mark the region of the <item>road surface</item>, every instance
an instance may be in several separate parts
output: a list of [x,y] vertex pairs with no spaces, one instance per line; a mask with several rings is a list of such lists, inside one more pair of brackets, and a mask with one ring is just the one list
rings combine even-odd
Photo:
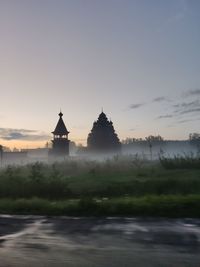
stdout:
[[54,266],[59,267],[138,267],[196,267],[200,266],[200,220],[196,219],[177,219],[111,218],[81,218],[59,217],[21,216],[16,216],[2,215],[0,218],[0,267],[31,267],[35,266],[40,267],[50,267]]

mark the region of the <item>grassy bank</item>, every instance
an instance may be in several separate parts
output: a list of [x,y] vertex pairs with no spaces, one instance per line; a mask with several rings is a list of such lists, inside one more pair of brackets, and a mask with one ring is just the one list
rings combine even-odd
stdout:
[[92,197],[106,197],[113,198],[126,196],[139,197],[147,195],[177,195],[200,194],[200,169],[192,168],[179,168],[167,169],[158,162],[150,163],[129,157],[116,160],[109,160],[104,162],[70,161],[50,165],[38,163],[28,165],[23,167],[15,166],[10,166],[0,171],[0,198],[31,198],[36,197],[44,199],[53,200]]
[[200,195],[176,196],[172,195],[164,196],[155,196],[151,196],[118,198],[106,199],[90,199],[72,200],[52,201],[44,199],[35,198],[31,199],[0,199],[0,213],[19,214],[44,215],[49,215],[86,216],[145,216],[178,217],[200,217]]
[[63,162],[51,164],[51,165],[39,163],[30,164],[26,166],[9,166],[0,170],[0,213],[46,214],[49,215],[73,215],[122,216],[128,215],[139,216],[200,217],[200,169],[198,163],[199,159],[184,158],[167,159],[163,158],[155,163],[140,159],[136,156],[129,156],[120,158],[118,157],[108,160],[100,162],[96,161],[80,161],[70,160]]

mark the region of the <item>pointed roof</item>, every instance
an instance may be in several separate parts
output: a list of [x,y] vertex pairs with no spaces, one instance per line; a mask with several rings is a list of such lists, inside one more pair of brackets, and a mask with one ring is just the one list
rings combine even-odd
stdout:
[[106,114],[102,111],[99,116],[98,119],[99,120],[107,120],[107,118]]
[[59,119],[55,129],[52,133],[55,135],[67,135],[69,133],[62,118],[63,114],[60,110],[60,113],[58,114],[60,118]]

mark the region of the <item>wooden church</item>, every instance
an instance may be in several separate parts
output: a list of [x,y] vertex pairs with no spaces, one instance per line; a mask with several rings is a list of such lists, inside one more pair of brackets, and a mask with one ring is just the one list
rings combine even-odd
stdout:
[[87,143],[88,151],[98,153],[113,153],[120,152],[121,146],[121,144],[113,126],[113,122],[107,118],[106,114],[102,111],[99,116],[97,120],[93,124],[93,126],[90,133],[89,134],[87,139]]

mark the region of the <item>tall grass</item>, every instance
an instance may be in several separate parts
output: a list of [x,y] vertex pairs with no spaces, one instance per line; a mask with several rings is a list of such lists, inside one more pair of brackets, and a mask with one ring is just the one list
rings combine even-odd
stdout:
[[178,155],[174,155],[174,157],[173,158],[162,156],[159,158],[162,166],[167,169],[200,169],[200,155],[198,154],[189,153],[191,154],[187,155],[189,154]]
[[122,216],[126,215],[141,216],[156,216],[179,217],[185,216],[196,217],[200,217],[200,159],[196,157],[184,155],[180,157],[177,156],[172,159],[163,157],[158,161],[151,162],[137,156],[117,157],[100,162],[98,161],[76,160],[70,159],[66,161],[52,164],[35,163],[24,166],[9,166],[0,170],[0,213],[35,214],[60,215],[87,215],[98,216],[113,215]]
[[200,217],[200,195],[192,195],[182,196],[178,195],[158,196],[151,195],[153,196],[133,197],[129,197],[106,199],[93,199],[91,198],[76,200],[51,201],[39,198],[27,199],[19,199],[15,200],[9,199],[0,199],[0,213],[20,214],[51,215],[94,216],[148,216],[173,217]]
[[[36,163],[21,167],[19,166],[10,166],[0,171],[0,198],[31,198],[36,197],[44,199],[55,200],[93,197],[115,197],[155,195],[177,195],[200,194],[200,169],[196,167],[185,168],[185,164],[179,164],[179,159],[163,159],[159,162],[151,162],[138,158],[138,156],[128,156],[126,157],[117,157],[102,162],[82,160],[83,161],[71,160],[50,164]],[[186,163],[190,166],[194,166],[194,163]],[[180,159],[181,163],[184,160]]]

